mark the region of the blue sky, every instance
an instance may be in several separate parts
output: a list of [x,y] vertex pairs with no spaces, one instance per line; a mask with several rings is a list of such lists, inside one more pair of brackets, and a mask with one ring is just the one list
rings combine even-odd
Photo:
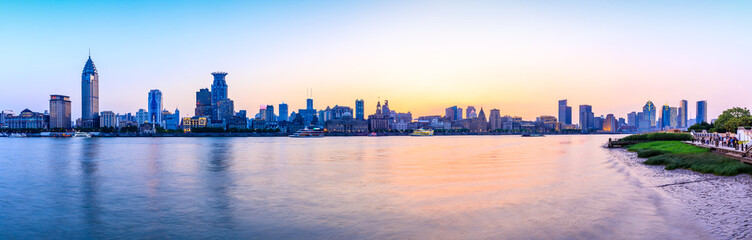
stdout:
[[566,98],[574,105],[591,104],[597,115],[613,113],[621,117],[640,108],[645,101],[676,106],[679,100],[708,100],[711,117],[732,106],[751,106],[735,93],[749,84],[752,72],[748,66],[752,60],[751,7],[749,2],[651,1],[608,2],[598,1],[289,1],[250,2],[170,1],[15,1],[0,1],[0,81],[4,90],[0,98],[0,108],[19,111],[27,107],[37,111],[47,110],[49,94],[63,94],[72,96],[74,117],[80,116],[80,75],[89,47],[100,74],[100,111],[133,112],[145,107],[148,90],[157,88],[163,91],[165,106],[171,110],[177,107],[185,114],[192,113],[195,91],[211,84],[211,71],[225,71],[236,108],[255,113],[260,105],[288,102],[291,109],[303,108],[306,88],[313,88],[317,108],[338,105],[352,105],[356,98],[365,98],[368,112],[372,111],[377,99],[389,99],[393,109],[412,112],[418,115],[443,114],[443,108],[454,105],[502,109],[502,113],[530,118],[546,114],[556,115],[556,100]]

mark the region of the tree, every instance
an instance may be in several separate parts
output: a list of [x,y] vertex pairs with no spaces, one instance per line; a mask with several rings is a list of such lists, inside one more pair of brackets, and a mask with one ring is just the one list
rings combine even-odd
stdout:
[[714,127],[714,125],[713,124],[709,124],[706,122],[701,122],[703,123],[693,125],[688,128],[689,131],[695,130],[693,131],[697,132],[701,132],[704,130],[710,132]]
[[714,124],[716,129],[712,129],[716,132],[727,132],[736,131],[737,126],[744,126],[744,124],[747,124],[747,119],[751,118],[752,116],[747,108],[734,107],[730,109],[725,110],[717,119]]

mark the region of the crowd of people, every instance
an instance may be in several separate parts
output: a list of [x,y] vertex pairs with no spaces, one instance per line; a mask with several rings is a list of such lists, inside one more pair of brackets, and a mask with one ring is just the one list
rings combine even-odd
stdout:
[[736,137],[726,136],[713,136],[709,137],[702,137],[698,138],[696,137],[691,141],[696,142],[705,145],[709,145],[719,147],[724,147],[733,148],[737,150],[746,151],[749,149],[750,145],[749,143],[744,143],[739,141]]

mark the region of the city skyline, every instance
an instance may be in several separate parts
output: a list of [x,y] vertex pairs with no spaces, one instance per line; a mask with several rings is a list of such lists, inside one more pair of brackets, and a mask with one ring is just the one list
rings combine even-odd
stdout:
[[[554,3],[545,4],[527,3],[517,5],[485,2],[470,4],[434,3],[427,9],[419,3],[388,2],[282,6],[273,4],[247,3],[142,4],[114,3],[92,4],[70,2],[49,4],[44,7],[21,3],[5,3],[0,12],[1,26],[20,38],[0,39],[4,54],[0,77],[11,91],[0,98],[1,109],[42,111],[47,104],[44,100],[52,94],[71,96],[73,117],[81,116],[80,86],[74,84],[89,47],[101,75],[99,90],[99,111],[132,112],[148,107],[142,102],[128,100],[143,95],[150,89],[160,89],[164,95],[164,108],[190,110],[193,106],[195,90],[207,87],[208,72],[227,71],[236,108],[255,112],[255,106],[287,102],[293,110],[303,108],[303,89],[313,88],[317,109],[338,105],[352,106],[353,99],[365,99],[365,113],[374,113],[377,99],[390,99],[393,108],[411,112],[416,116],[442,114],[447,106],[498,108],[501,113],[531,119],[544,114],[557,115],[553,101],[568,99],[570,107],[589,103],[597,115],[612,113],[623,117],[647,100],[673,105],[682,100],[709,100],[708,121],[730,107],[751,107],[725,91],[725,87],[744,83],[752,74],[742,65],[750,59],[749,35],[738,20],[750,18],[738,6],[690,4],[678,5],[655,3],[591,3],[577,9]],[[624,15],[626,11],[645,7],[652,9],[639,18]],[[102,30],[99,34],[76,34],[81,25]],[[92,13],[87,16],[67,15],[66,9],[79,9]],[[55,28],[41,24],[50,20],[46,15],[57,16]],[[705,19],[692,19],[688,13],[709,13]],[[142,21],[156,24],[133,29]],[[226,40],[220,45],[214,38],[215,34]],[[658,13],[663,9],[671,9],[671,13]],[[528,22],[519,26],[506,23]],[[575,113],[571,122],[579,122]],[[270,23],[264,27],[254,22]],[[599,24],[588,19],[604,20]],[[245,11],[259,14],[238,14]],[[691,107],[688,116],[695,115]]]

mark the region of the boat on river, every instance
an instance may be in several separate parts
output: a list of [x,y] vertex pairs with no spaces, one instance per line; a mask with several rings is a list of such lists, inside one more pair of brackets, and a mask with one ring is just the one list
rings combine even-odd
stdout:
[[534,133],[525,133],[520,136],[522,137],[543,137],[546,135]]
[[295,134],[289,135],[289,137],[298,138],[305,138],[320,137],[324,137],[324,131],[319,128],[314,128],[310,129],[308,127],[299,130],[294,133]]
[[411,136],[433,136],[434,132],[434,130],[432,129],[425,129],[422,128],[414,130],[414,132],[409,135]]

